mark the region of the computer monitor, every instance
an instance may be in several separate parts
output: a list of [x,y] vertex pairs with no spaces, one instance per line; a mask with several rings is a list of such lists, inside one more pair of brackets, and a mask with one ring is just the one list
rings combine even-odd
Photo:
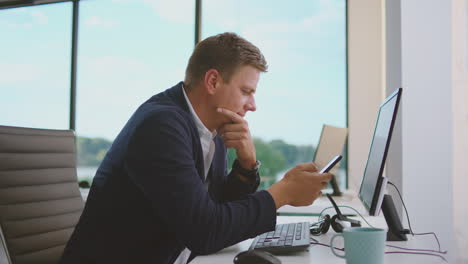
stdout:
[[359,193],[359,197],[365,207],[371,216],[378,215],[382,208],[389,230],[387,236],[387,240],[406,240],[406,235],[403,234],[401,222],[396,212],[391,195],[385,195],[387,180],[383,175],[384,168],[393,130],[403,89],[399,88],[389,96],[380,106],[373,137]]

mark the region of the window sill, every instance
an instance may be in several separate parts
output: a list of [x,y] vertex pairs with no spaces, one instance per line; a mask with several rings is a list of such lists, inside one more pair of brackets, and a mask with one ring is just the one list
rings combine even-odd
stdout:
[[[316,200],[312,205],[308,206],[296,207],[287,205],[282,207],[278,211],[278,215],[311,216],[316,216],[320,214],[324,209],[332,206],[331,202],[329,201],[327,197],[323,195]],[[342,196],[334,196],[333,198],[338,206],[349,206],[355,209],[360,213],[367,216],[367,210],[366,210],[357,196],[356,192],[352,190],[345,190]],[[348,208],[340,208],[340,211],[344,214],[355,214],[357,213]],[[331,215],[337,213],[332,209],[328,209],[327,213]]]

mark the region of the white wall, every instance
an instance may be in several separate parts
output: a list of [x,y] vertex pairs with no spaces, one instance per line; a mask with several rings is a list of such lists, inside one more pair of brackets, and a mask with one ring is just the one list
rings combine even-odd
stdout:
[[453,201],[452,197],[453,183],[452,179],[453,171],[453,140],[452,85],[452,44],[451,25],[452,0],[406,0],[401,2],[402,76],[403,93],[402,100],[402,173],[403,195],[410,214],[413,228],[415,232],[436,232],[444,249],[449,249],[449,259],[453,260],[454,254],[453,247]]
[[[401,188],[410,213],[414,232],[437,232],[444,249],[449,250],[449,263],[468,263],[468,177],[468,0],[349,0],[348,5],[349,102],[349,173],[350,187],[356,190],[359,186],[367,157],[378,105],[382,102],[384,96],[399,86],[403,87],[403,99],[399,114],[400,118],[393,137],[387,165],[387,176]],[[432,239],[429,237],[419,237],[415,239]]]
[[[384,27],[385,35],[385,58],[384,62],[385,66],[385,86],[386,94],[389,95],[397,88],[402,87],[401,44],[401,0],[392,0],[390,1],[385,1],[385,23]],[[403,191],[402,176],[402,113],[402,102],[395,123],[395,124],[387,158],[386,167],[386,175],[390,181],[397,186],[400,191]],[[387,190],[392,197],[396,197],[395,204],[398,213],[402,222],[406,227],[406,220],[403,214],[402,206],[398,199],[398,194],[395,189],[389,186]]]
[[453,184],[454,188],[453,192],[454,208],[454,232],[457,245],[457,253],[456,263],[468,263],[468,228],[467,224],[468,216],[468,116],[468,0],[454,0],[452,9],[453,13],[452,22],[453,27],[452,34],[453,62],[452,60],[453,78],[453,91],[452,95],[453,105],[453,145],[454,149],[453,172]]

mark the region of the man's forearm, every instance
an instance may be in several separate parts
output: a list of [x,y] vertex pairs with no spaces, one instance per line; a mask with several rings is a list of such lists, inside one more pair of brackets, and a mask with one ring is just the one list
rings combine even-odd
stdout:
[[283,189],[284,189],[284,182],[281,181],[274,184],[269,188],[265,191],[268,191],[272,197],[275,203],[276,209],[278,209],[283,206],[288,204],[287,199],[287,198]]
[[256,179],[251,178],[247,177],[244,176],[237,172],[234,172],[237,177],[242,181],[246,183],[251,184],[255,183]]

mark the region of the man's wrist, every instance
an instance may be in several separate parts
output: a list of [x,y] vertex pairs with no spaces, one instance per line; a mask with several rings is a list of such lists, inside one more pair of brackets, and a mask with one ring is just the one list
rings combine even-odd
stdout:
[[261,164],[260,161],[256,161],[255,164],[248,169],[242,166],[242,165],[238,159],[236,159],[233,164],[233,169],[238,173],[243,176],[247,178],[252,179],[257,177],[259,173],[259,169]]
[[279,182],[274,184],[269,188],[265,191],[269,192],[273,199],[275,203],[276,209],[278,209],[283,206],[288,204],[288,203],[283,194],[282,183],[283,182]]
[[240,166],[243,168],[248,169],[252,169],[256,167],[257,166],[257,162],[258,162],[256,159],[242,160],[238,158],[237,159],[238,161]]

